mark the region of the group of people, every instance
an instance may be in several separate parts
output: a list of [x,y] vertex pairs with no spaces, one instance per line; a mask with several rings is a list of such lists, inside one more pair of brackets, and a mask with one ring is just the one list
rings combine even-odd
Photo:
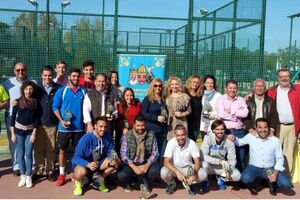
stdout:
[[[252,91],[244,98],[237,95],[238,83],[234,80],[228,80],[225,85],[225,94],[221,95],[217,90],[216,80],[213,75],[207,75],[202,79],[197,75],[190,76],[183,87],[181,79],[172,75],[165,85],[162,80],[154,77],[142,102],[135,98],[133,89],[122,87],[118,81],[118,73],[112,70],[107,75],[103,73],[94,74],[94,62],[90,60],[83,61],[82,70],[73,67],[66,76],[67,66],[64,61],[58,61],[53,70],[52,66],[43,66],[41,72],[41,84],[28,76],[26,65],[20,61],[14,65],[15,77],[11,77],[0,86],[0,109],[6,109],[5,117],[14,177],[20,176],[18,187],[33,187],[33,181],[46,175],[49,181],[56,181],[56,185],[60,186],[66,184],[66,168],[67,152],[70,144],[74,153],[71,159],[72,165],[72,178],[74,182],[74,195],[82,195],[82,189],[87,183],[104,193],[109,191],[106,182],[122,185],[127,193],[132,191],[132,185],[137,182],[143,195],[147,195],[156,179],[162,179],[166,184],[166,194],[172,195],[175,191],[176,182],[180,181],[191,196],[197,193],[196,186],[200,183],[201,192],[207,192],[209,188],[208,175],[216,175],[217,185],[222,190],[226,190],[226,182],[231,181],[245,184],[253,195],[257,194],[254,182],[257,177],[268,181],[271,194],[276,195],[276,187],[292,188],[290,178],[292,174],[294,149],[300,129],[300,86],[290,82],[291,74],[288,69],[283,68],[277,71],[278,84],[267,90],[264,79],[255,79]],[[54,177],[55,167],[56,149],[58,153],[59,175]],[[203,141],[199,148],[197,142],[200,137]]]

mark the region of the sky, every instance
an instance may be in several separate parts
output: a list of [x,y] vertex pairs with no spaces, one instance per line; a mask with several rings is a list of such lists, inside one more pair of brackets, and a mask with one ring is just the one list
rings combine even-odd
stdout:
[[[287,16],[300,12],[300,0],[267,0],[266,24],[265,33],[265,51],[270,52],[276,52],[279,47],[287,47],[289,44],[290,24],[290,20]],[[188,9],[187,4],[188,0],[120,0],[119,6],[120,10],[120,15],[156,16],[167,17],[173,17],[186,18]],[[72,5],[65,8],[63,12],[70,12],[87,13],[102,14],[102,6],[103,0],[70,0]],[[20,9],[29,10],[35,10],[35,7],[25,0],[0,0],[0,8]],[[211,11],[231,1],[229,0],[195,0],[195,10],[199,10],[201,7]],[[298,44],[300,41],[300,17],[294,19],[293,40],[297,40]],[[64,0],[50,0],[50,11],[61,11],[61,4]],[[114,14],[114,0],[105,0],[105,14]],[[39,4],[38,10],[46,10],[46,0],[36,0]],[[255,0],[247,0],[251,2]]]

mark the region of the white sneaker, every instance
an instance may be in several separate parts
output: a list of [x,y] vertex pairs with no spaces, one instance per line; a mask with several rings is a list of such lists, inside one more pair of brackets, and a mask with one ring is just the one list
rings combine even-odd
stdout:
[[31,188],[33,186],[31,176],[26,176],[26,186],[27,188]]
[[18,187],[24,187],[26,184],[26,176],[25,175],[21,175],[20,178],[20,180],[18,184]]

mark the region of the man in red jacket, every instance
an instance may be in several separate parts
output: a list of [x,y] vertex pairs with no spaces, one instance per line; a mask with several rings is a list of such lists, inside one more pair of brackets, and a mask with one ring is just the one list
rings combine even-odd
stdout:
[[277,71],[278,84],[267,90],[267,95],[272,98],[276,100],[279,120],[278,126],[276,130],[276,133],[282,143],[283,147],[283,153],[286,158],[287,164],[286,162],[286,167],[287,171],[291,172],[293,164],[293,156],[294,148],[296,144],[298,135],[300,130],[300,85],[290,83],[291,78],[291,74],[289,70],[285,68],[282,68]]

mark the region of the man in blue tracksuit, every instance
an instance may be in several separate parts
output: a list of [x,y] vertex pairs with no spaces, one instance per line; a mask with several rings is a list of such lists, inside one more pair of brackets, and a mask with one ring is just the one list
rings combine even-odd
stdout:
[[103,192],[107,192],[110,190],[104,185],[104,180],[107,176],[116,171],[120,163],[120,161],[117,157],[114,151],[114,144],[111,135],[107,131],[107,121],[104,117],[100,117],[95,119],[94,132],[87,132],[80,140],[76,148],[75,153],[72,160],[72,164],[74,171],[75,186],[74,189],[74,195],[78,196],[82,194],[82,181],[85,175],[88,179],[93,179],[93,173],[100,170],[100,176],[101,176],[98,189]]
[[65,159],[66,157],[65,152],[71,139],[75,147],[84,133],[84,127],[82,111],[82,106],[85,93],[85,90],[78,86],[81,71],[78,69],[71,69],[70,72],[69,81],[67,85],[57,90],[53,100],[52,108],[54,113],[59,120],[58,129],[57,145],[59,149],[59,170],[60,174],[55,185],[59,186],[63,185],[66,181],[65,176]]

